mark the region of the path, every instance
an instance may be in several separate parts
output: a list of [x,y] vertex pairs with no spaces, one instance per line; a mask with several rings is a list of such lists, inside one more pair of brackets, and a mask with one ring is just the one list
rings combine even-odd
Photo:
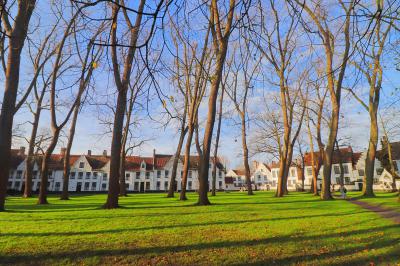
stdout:
[[393,221],[397,224],[400,224],[400,212],[395,211],[395,210],[384,208],[380,206],[375,205],[371,205],[365,202],[354,199],[349,199],[349,203],[350,202],[359,206],[365,209],[375,212],[381,216],[381,217],[389,219]]

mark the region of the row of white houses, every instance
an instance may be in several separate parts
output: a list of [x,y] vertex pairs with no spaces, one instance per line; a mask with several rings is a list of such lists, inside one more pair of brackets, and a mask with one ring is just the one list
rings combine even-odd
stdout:
[[[125,178],[127,190],[136,192],[163,191],[168,190],[174,157],[173,155],[156,154],[154,149],[153,156],[149,157],[135,156],[126,156],[126,167]],[[110,158],[105,151],[100,155],[92,155],[90,149],[87,154],[81,155],[71,155],[70,162],[70,178],[68,190],[72,192],[91,191],[107,191],[108,187],[110,166]],[[10,172],[8,183],[8,190],[23,191],[25,183],[24,179],[26,159],[25,150],[23,147],[17,150],[12,150],[12,166]],[[60,154],[52,154],[49,165],[49,172],[48,191],[62,191],[63,161],[65,149],[61,149]],[[191,156],[188,175],[187,190],[197,190],[198,186],[198,170],[199,156]],[[216,189],[221,190],[225,189],[225,169],[217,157]],[[33,181],[32,191],[38,191],[40,184],[40,177],[39,173],[40,165],[40,158],[34,162]],[[178,164],[176,190],[180,190],[183,164],[183,158],[180,158]],[[209,164],[210,177],[214,160]]]
[[[169,185],[174,156],[170,155],[156,154],[155,149],[151,157],[133,156],[127,156],[125,178],[128,191],[142,192],[155,191],[166,191]],[[70,163],[71,169],[68,191],[107,191],[109,176],[109,157],[105,151],[100,155],[92,155],[90,149],[85,155],[71,155]],[[366,152],[354,152],[350,146],[335,151],[333,155],[333,164],[331,182],[334,186],[339,184],[340,176],[340,162],[343,167],[344,184],[348,190],[362,190]],[[273,162],[269,164],[254,161],[251,168],[251,179],[253,187],[262,190],[273,190],[277,189],[279,170],[279,162]],[[306,153],[304,157],[304,163],[293,163],[289,170],[288,181],[288,189],[292,191],[302,189],[302,179],[304,175],[304,189],[310,189],[312,182],[312,168],[311,153]],[[225,168],[217,157],[217,175],[216,189],[221,190],[239,190],[245,188],[245,169],[231,169],[226,173]],[[25,162],[26,158],[24,147],[18,150],[12,150],[12,165],[8,182],[8,190],[22,191],[24,187]],[[60,154],[53,154],[50,161],[48,191],[62,191],[63,160],[65,149],[61,149]],[[391,174],[383,167],[380,160],[376,158],[375,165],[374,190],[390,190],[393,180]],[[198,170],[199,156],[191,156],[188,177],[187,190],[198,190]],[[33,182],[32,190],[37,191],[40,185],[39,169],[40,158],[34,163]],[[400,170],[400,142],[391,143],[394,164]],[[180,158],[178,164],[176,190],[180,190],[183,164],[183,158]],[[323,165],[319,171],[318,184],[320,188],[323,170]],[[214,159],[209,165],[210,177]],[[395,182],[400,188],[400,179]],[[313,156],[318,157],[317,151]]]
[[[365,164],[366,152],[353,152],[352,147],[346,147],[335,151],[333,158],[333,165],[331,177],[331,183],[338,189],[341,174],[340,167],[340,162],[343,166],[344,183],[347,189],[352,190],[362,190]],[[278,184],[279,164],[275,162],[268,164],[254,161],[252,166],[251,173],[251,180],[254,188],[261,190],[275,190]],[[294,191],[302,188],[302,174],[304,174],[304,189],[310,189],[312,182],[312,168],[311,153],[306,153],[304,157],[304,164],[300,163],[294,163],[290,168],[288,178],[288,190]],[[374,190],[390,190],[393,180],[392,176],[382,165],[380,160],[376,158],[375,163]],[[232,169],[227,172],[225,182],[228,190],[236,190],[245,189],[245,170],[241,168],[239,169]],[[392,158],[397,169],[400,169],[400,142],[391,143],[392,151]],[[321,187],[322,180],[323,166],[320,169],[318,177],[318,186]],[[400,186],[400,180],[396,180],[396,184],[399,189]],[[314,156],[317,157],[317,152]]]

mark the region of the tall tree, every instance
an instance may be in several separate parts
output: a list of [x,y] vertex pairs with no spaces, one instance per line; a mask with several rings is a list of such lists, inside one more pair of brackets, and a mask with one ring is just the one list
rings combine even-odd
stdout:
[[[362,34],[356,48],[359,53],[359,60],[350,62],[354,67],[364,75],[369,86],[369,90],[368,101],[364,101],[352,88],[347,89],[368,113],[370,120],[370,134],[367,155],[365,161],[365,174],[363,178],[363,196],[371,197],[375,196],[373,190],[373,180],[375,168],[375,161],[379,135],[378,114],[383,77],[383,69],[382,62],[385,49],[388,43],[388,36],[395,22],[394,18],[387,22],[384,21],[383,14],[388,13],[384,8],[383,0],[378,0],[376,3],[376,10],[371,12],[371,20],[367,22],[366,29],[357,30]],[[362,13],[367,12],[364,9]],[[365,25],[365,23],[357,23],[360,24]],[[370,28],[373,24],[372,31]]]
[[[99,58],[101,54],[102,48],[100,45],[98,50],[94,52],[94,42],[98,36],[101,34],[104,28],[104,24],[102,24],[95,33],[89,41],[86,47],[86,51],[80,59],[81,67],[81,72],[79,78],[79,86],[78,91],[82,93],[78,93],[75,104],[70,126],[67,144],[65,151],[63,161],[63,181],[62,192],[60,198],[62,200],[69,200],[69,187],[70,165],[70,154],[75,135],[76,125],[80,111],[82,107],[82,97],[83,91],[85,91],[88,87],[93,74],[94,69],[97,67]],[[77,46],[77,54],[80,55],[79,48]],[[76,39],[76,34],[74,34],[76,42],[79,42]]]
[[218,5],[218,0],[212,0],[210,7],[210,24],[215,54],[216,58],[214,71],[212,77],[212,82],[208,98],[208,113],[206,125],[204,130],[203,149],[199,167],[199,188],[198,192],[199,196],[197,204],[200,205],[209,205],[210,203],[207,195],[209,187],[209,168],[210,160],[211,144],[216,113],[216,105],[219,88],[221,82],[222,74],[228,48],[229,39],[231,35],[236,4],[236,0],[230,0],[226,14],[222,14],[222,9]]
[[243,163],[245,171],[245,179],[248,195],[253,195],[249,159],[249,150],[247,142],[248,128],[248,105],[249,95],[251,92],[258,74],[259,74],[259,68],[262,56],[255,60],[256,50],[251,46],[250,42],[245,40],[243,44],[239,46],[239,49],[235,49],[233,53],[235,54],[232,61],[227,62],[230,71],[232,75],[232,83],[227,86],[226,93],[231,100],[240,118],[242,141],[243,159]]
[[[71,49],[67,53],[64,49],[67,41],[71,35],[73,30],[75,30],[75,26],[81,13],[83,6],[75,10],[74,9],[72,16],[67,24],[60,42],[57,48],[56,56],[52,71],[50,90],[50,115],[52,136],[49,144],[43,156],[42,157],[40,174],[41,178],[38,200],[37,204],[48,204],[47,195],[49,164],[52,154],[58,142],[62,130],[69,120],[75,108],[86,88],[86,86],[79,85],[75,96],[72,100],[70,107],[66,111],[64,118],[58,124],[57,117],[57,110],[59,106],[57,102],[58,95],[57,84],[59,77],[59,73],[62,72],[62,67],[71,57]],[[83,79],[83,84],[87,86],[87,82]]]
[[[12,136],[13,121],[16,111],[16,102],[19,85],[21,55],[27,35],[29,24],[36,2],[35,0],[20,0],[17,4],[16,16],[12,19],[10,9],[5,0],[0,0],[0,11],[1,21],[3,25],[4,33],[8,40],[8,47],[7,60],[5,72],[5,86],[0,117],[0,160],[2,163],[2,167],[0,167],[0,211],[4,211],[8,177],[9,177],[10,163],[11,153],[10,155]],[[0,39],[4,40],[3,35]],[[11,5],[15,3],[12,0]],[[3,61],[5,56],[2,55]],[[13,24],[9,21],[12,20]]]
[[[34,163],[34,150],[36,146],[36,140],[41,112],[44,107],[43,102],[50,80],[51,74],[46,78],[43,69],[46,64],[56,52],[56,44],[50,45],[52,44],[50,39],[55,31],[58,24],[58,21],[44,39],[37,52],[35,56],[31,56],[35,75],[29,85],[27,92],[30,91],[30,86],[33,86],[35,108],[32,107],[32,103],[28,102],[27,103],[29,109],[33,115],[33,120],[31,123],[32,126],[30,138],[28,142],[28,148],[27,157],[25,161],[25,174],[24,172],[25,185],[23,195],[24,198],[28,198],[32,196],[32,178]],[[40,72],[43,79],[43,84],[38,84],[38,76]],[[41,86],[41,91],[37,90],[39,86]]]
[[[350,56],[351,40],[350,26],[352,21],[355,1],[353,0],[346,2],[339,0],[338,9],[331,8],[318,3],[311,6],[304,1],[294,0],[297,5],[294,9],[301,17],[307,14],[316,28],[311,30],[308,23],[304,22],[303,25],[306,30],[310,32],[316,33],[317,37],[322,41],[325,57],[325,75],[331,103],[331,114],[329,120],[329,134],[324,151],[323,158],[323,176],[321,194],[321,199],[326,200],[332,199],[330,188],[331,184],[331,177],[333,153],[339,125],[340,104],[343,82]],[[341,17],[340,23],[343,25],[333,27],[338,31],[332,31],[332,26],[331,22],[333,17]],[[333,60],[337,56],[338,50],[342,54],[338,60]],[[333,10],[340,12],[341,15],[336,14],[332,14]],[[334,23],[339,23],[336,19]],[[343,36],[343,42],[340,37]],[[336,48],[343,47],[340,49]]]

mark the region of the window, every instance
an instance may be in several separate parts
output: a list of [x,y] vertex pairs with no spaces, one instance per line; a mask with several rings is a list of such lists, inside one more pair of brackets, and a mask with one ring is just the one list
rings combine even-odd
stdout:
[[52,171],[48,171],[48,177],[51,178],[52,178],[53,172]]
[[145,168],[146,167],[145,163],[142,163],[141,166],[141,168]]
[[188,181],[188,190],[191,190],[192,188],[192,181]]
[[128,179],[130,177],[130,173],[126,173],[125,175]]
[[222,171],[217,172],[219,173],[219,178],[222,178]]
[[335,165],[334,168],[334,173],[336,174],[340,174],[340,167],[337,165]]
[[90,179],[91,173],[90,172],[86,172],[86,179]]
[[168,187],[168,181],[165,181],[164,183],[164,187],[167,191]]
[[183,175],[183,171],[181,171],[180,173],[181,179]]
[[212,168],[212,164],[210,162],[209,167],[210,168]]
[[96,190],[96,182],[92,182],[91,190],[94,191]]
[[79,168],[84,168],[85,164],[84,162],[80,162],[79,164]]
[[83,172],[79,172],[78,175],[78,179],[82,179],[83,177]]
[[97,179],[98,175],[98,173],[97,172],[93,172],[93,178],[96,179]]
[[291,176],[294,177],[296,176],[295,171],[296,170],[292,168],[291,170],[290,168]]
[[222,181],[219,181],[219,188],[222,188]]
[[140,179],[140,172],[136,172],[136,179]]
[[145,184],[145,188],[146,190],[150,190],[150,182],[146,182]]
[[38,171],[33,171],[33,179],[37,178],[38,176],[37,177]]
[[160,190],[160,186],[161,182],[159,181],[157,181],[156,185],[156,189],[159,190]]
[[84,188],[85,190],[89,190],[90,183],[89,182],[85,182]]
[[165,170],[165,178],[168,178],[169,174],[169,170]]
[[146,174],[146,179],[149,179],[150,177],[150,171],[147,171]]
[[261,182],[261,176],[259,174],[257,177],[259,182],[260,180]]
[[7,189],[11,189],[12,185],[12,181],[9,181],[7,185]]
[[343,168],[345,174],[348,174],[349,172],[349,170],[348,165],[344,165]]
[[19,189],[20,185],[20,181],[16,181],[14,185],[14,189]]
[[192,171],[188,171],[188,178],[192,178]]
[[75,174],[75,172],[71,172],[70,175],[71,179],[75,179],[76,172]]
[[340,184],[340,178],[338,177],[336,177],[336,184]]
[[137,191],[139,190],[139,182],[135,182],[134,185],[134,190]]
[[307,175],[310,176],[312,175],[312,169],[313,168],[309,167],[307,169]]
[[377,168],[376,171],[378,175],[381,175],[383,171],[383,169],[381,168]]
[[22,171],[20,170],[17,171],[16,179],[21,179],[22,175]]
[[102,185],[102,190],[106,190],[107,189],[107,185],[108,184],[104,183]]
[[157,170],[157,178],[161,178],[161,171],[159,170]]
[[103,173],[103,181],[107,181],[107,173]]
[[344,177],[345,184],[350,184],[350,177]]
[[374,178],[374,182],[373,180],[374,184],[379,184],[379,178]]
[[60,191],[60,189],[61,183],[59,182],[55,182],[55,186],[54,190],[56,191]]

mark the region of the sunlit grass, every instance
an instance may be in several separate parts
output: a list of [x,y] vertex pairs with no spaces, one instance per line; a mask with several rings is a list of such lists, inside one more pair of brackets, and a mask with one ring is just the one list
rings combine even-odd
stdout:
[[359,192],[352,192],[351,194],[350,192],[350,197],[354,197],[358,200],[366,202],[372,205],[376,205],[380,206],[384,208],[388,208],[396,210],[400,212],[400,204],[398,201],[398,193],[376,192],[375,193],[375,197],[367,198],[365,198],[361,197],[361,193]]
[[181,202],[176,199],[165,198],[165,194],[134,194],[120,200],[122,208],[114,210],[104,210],[99,208],[105,200],[106,195],[75,196],[69,201],[61,201],[56,197],[50,197],[48,206],[35,206],[36,199],[25,199],[10,197],[7,201],[8,212],[0,213],[0,264],[83,264],[87,265],[106,264],[110,265],[123,264],[191,265],[252,264],[269,265],[273,263],[283,265],[299,264],[320,265],[363,265],[373,263],[395,264],[400,262],[400,230],[398,225],[375,214],[343,200],[323,201],[306,193],[293,193],[283,198],[274,198],[271,192],[256,192],[255,196],[248,196],[243,193],[220,193],[215,197],[209,197],[215,205],[209,206],[194,206],[198,196],[193,193],[188,195],[189,201]]

